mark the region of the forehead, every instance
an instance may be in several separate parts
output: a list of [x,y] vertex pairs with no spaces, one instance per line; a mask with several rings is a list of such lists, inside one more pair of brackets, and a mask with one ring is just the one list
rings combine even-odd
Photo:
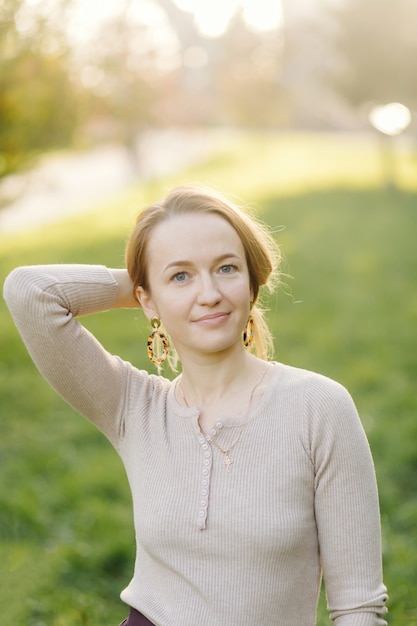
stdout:
[[157,225],[151,233],[148,243],[148,261],[151,262],[157,259],[170,262],[176,258],[191,260],[201,254],[210,255],[214,257],[226,253],[233,253],[244,257],[244,247],[238,234],[231,224],[219,215],[212,213],[195,213],[174,216]]

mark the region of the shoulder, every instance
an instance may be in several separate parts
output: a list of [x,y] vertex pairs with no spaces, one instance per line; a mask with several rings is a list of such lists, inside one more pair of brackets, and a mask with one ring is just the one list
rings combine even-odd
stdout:
[[333,398],[350,396],[346,388],[339,382],[325,375],[312,371],[288,365],[278,362],[274,362],[275,372],[275,383],[278,388],[289,388],[302,393],[308,398],[317,401]]
[[293,407],[302,414],[304,422],[311,428],[328,427],[332,424],[338,424],[358,422],[358,413],[354,402],[350,393],[343,384],[329,377],[319,373],[275,362],[276,371],[275,384],[276,393],[287,397]]
[[292,416],[294,423],[299,425],[301,440],[306,451],[313,464],[317,468],[323,463],[323,467],[330,458],[335,458],[349,466],[353,458],[357,464],[368,463],[369,455],[369,446],[364,429],[355,404],[349,392],[341,383],[319,373],[279,364],[278,369],[281,375],[281,390],[286,388],[290,390],[288,395],[295,394],[299,401],[293,405],[294,409]]

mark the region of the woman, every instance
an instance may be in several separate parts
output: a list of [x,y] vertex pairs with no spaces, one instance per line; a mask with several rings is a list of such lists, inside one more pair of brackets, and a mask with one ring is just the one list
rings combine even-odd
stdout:
[[[141,213],[126,249],[127,270],[90,266],[49,266],[18,268],[7,279],[4,293],[18,328],[37,367],[63,398],[100,428],[123,459],[132,492],[137,549],[134,577],[120,596],[131,609],[126,625],[153,624],[157,626],[314,626],[322,570],[324,577],[330,614],[337,626],[382,626],[387,594],[382,582],[378,499],[372,460],[365,434],[350,396],[344,388],[323,376],[267,360],[271,339],[258,304],[260,286],[270,286],[279,269],[279,254],[266,229],[223,197],[195,187],[180,187]],[[139,307],[151,324],[148,355],[158,366],[174,346],[183,372],[173,380],[139,370],[107,352],[75,318],[115,307]]]

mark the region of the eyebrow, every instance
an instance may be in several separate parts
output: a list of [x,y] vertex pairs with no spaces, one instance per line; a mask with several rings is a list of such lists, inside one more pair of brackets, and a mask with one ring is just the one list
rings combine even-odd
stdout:
[[[163,271],[166,271],[175,267],[185,267],[193,265],[192,261],[186,260],[177,260],[179,261],[174,261],[165,266]],[[241,261],[243,259],[235,253],[226,253],[219,256],[214,259],[214,264],[218,263],[226,259],[237,259]]]

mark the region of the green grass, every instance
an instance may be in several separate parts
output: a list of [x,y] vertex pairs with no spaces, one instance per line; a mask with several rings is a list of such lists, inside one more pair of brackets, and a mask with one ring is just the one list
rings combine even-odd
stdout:
[[[349,388],[359,408],[372,448],[379,481],[383,528],[385,579],[390,593],[390,625],[417,626],[415,587],[417,579],[417,407],[416,381],[417,365],[417,256],[415,240],[417,221],[417,158],[414,152],[398,154],[397,167],[398,190],[385,190],[378,147],[370,139],[342,136],[245,135],[234,140],[230,148],[178,176],[132,188],[114,204],[98,207],[87,215],[31,233],[0,238],[0,279],[14,266],[26,263],[81,262],[122,266],[125,240],[138,208],[165,193],[175,183],[200,182],[232,194],[252,205],[274,227],[285,256],[285,283],[273,298],[268,315],[275,337],[277,359],[315,370],[337,379]],[[117,595],[131,575],[134,553],[130,498],[121,462],[105,439],[88,423],[74,414],[47,386],[31,364],[3,303],[0,307],[0,443],[2,488],[0,494],[0,603],[3,623],[27,626],[114,626],[126,615]],[[87,318],[86,323],[108,347],[141,367],[147,367],[145,345],[147,329],[139,312],[117,311]],[[321,599],[318,626],[329,624]]]

